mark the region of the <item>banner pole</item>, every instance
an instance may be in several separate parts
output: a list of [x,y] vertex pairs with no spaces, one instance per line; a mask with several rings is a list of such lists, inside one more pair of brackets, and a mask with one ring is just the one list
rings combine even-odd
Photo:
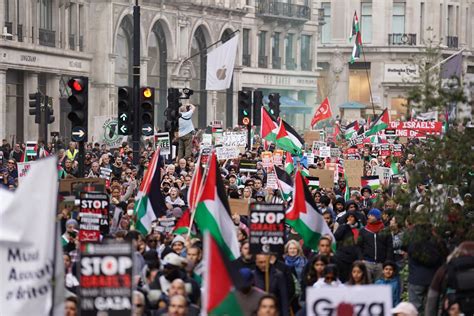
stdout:
[[265,274],[265,290],[268,294],[269,292],[269,286],[270,288],[269,279],[269,263],[270,257],[267,253],[266,257]]

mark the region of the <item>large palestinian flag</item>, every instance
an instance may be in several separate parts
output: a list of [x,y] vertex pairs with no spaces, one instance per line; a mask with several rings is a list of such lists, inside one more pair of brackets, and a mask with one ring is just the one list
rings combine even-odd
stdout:
[[203,286],[204,286],[203,295],[203,302],[201,312],[202,315],[219,315],[237,316],[244,315],[238,302],[235,292],[241,285],[239,272],[233,268],[227,257],[209,232],[204,235],[204,256],[203,261],[204,265],[203,269],[204,273]]
[[290,198],[294,189],[294,186],[293,181],[291,177],[286,171],[282,169],[277,166],[274,166],[274,167],[278,182],[278,186],[281,192],[282,196],[285,201],[288,201]]
[[285,171],[289,174],[291,175],[293,172],[295,168],[294,166],[294,162],[292,156],[289,152],[286,152],[285,155]]
[[366,133],[366,137],[367,136],[373,135],[387,128],[390,123],[390,120],[389,115],[387,109],[385,109],[375,120],[370,128]]
[[304,141],[298,133],[287,123],[282,119],[280,119],[280,123],[276,137],[276,145],[282,149],[287,151],[295,155],[300,155],[304,149]]
[[161,192],[161,175],[160,168],[158,165],[159,155],[159,149],[157,149],[150,163],[147,171],[145,174],[138,193],[136,199],[134,210],[134,214],[137,218],[136,229],[141,232],[145,236],[151,232],[151,223],[157,218],[166,215],[166,207],[164,198]]
[[278,123],[274,117],[263,107],[261,107],[261,138],[266,140],[268,141],[275,142],[276,140],[276,135],[278,131]]
[[227,257],[231,260],[237,259],[240,254],[239,245],[234,223],[231,218],[230,209],[228,201],[222,181],[220,172],[218,168],[216,154],[214,150],[210,158],[207,175],[203,185],[202,192],[198,200],[195,212],[195,221],[198,227],[201,232],[209,232],[216,241],[219,246],[224,252]]
[[352,123],[346,126],[344,137],[347,140],[351,140],[349,139],[353,138],[353,135],[358,135],[354,133],[357,133],[360,128],[359,125],[358,121],[357,120]]
[[295,188],[293,194],[293,203],[286,213],[286,221],[291,227],[295,229],[302,238],[306,247],[317,250],[320,237],[329,235],[332,239],[334,248],[335,241],[334,237],[330,229],[327,225],[322,215],[319,211],[299,170],[298,170],[295,176]]

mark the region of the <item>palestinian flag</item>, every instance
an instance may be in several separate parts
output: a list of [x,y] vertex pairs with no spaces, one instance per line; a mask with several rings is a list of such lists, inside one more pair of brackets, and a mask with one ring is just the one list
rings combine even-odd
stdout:
[[319,177],[313,177],[310,176],[306,177],[308,187],[310,187],[312,189],[319,189],[320,184],[319,179]]
[[350,63],[352,64],[353,63],[360,58],[360,56],[362,45],[361,32],[357,32],[356,37],[353,48],[352,52],[351,57]]
[[368,131],[366,132],[366,136],[370,136],[375,134],[387,128],[390,123],[390,121],[387,108],[385,109],[374,121],[372,125]]
[[282,149],[296,155],[301,155],[304,147],[304,141],[298,133],[287,123],[282,119],[280,119],[280,123],[277,135],[276,136],[276,145]]
[[291,175],[293,173],[294,169],[294,162],[292,156],[289,152],[286,152],[285,161],[285,171],[289,174]]
[[295,176],[295,187],[293,195],[293,203],[286,213],[286,221],[291,227],[295,229],[302,238],[306,247],[317,250],[319,239],[323,236],[329,235],[332,239],[334,246],[335,244],[335,239],[330,229],[327,225],[321,213],[319,213],[318,209],[300,172],[298,170]]
[[274,142],[276,141],[276,135],[278,131],[278,123],[276,119],[263,107],[261,107],[261,138],[269,141]]
[[160,167],[158,166],[159,154],[159,150],[158,148],[153,157],[145,174],[138,193],[136,199],[134,210],[134,214],[137,218],[136,229],[145,236],[151,232],[151,223],[158,218],[166,215],[166,207],[164,198],[161,192],[161,176]]
[[344,175],[346,186],[345,185],[344,199],[346,202],[350,200],[351,195],[350,193],[350,189],[348,185],[348,182],[347,177],[348,176]]
[[381,185],[379,176],[364,176],[362,177],[361,178],[361,187],[364,187],[368,186],[371,188],[372,192],[375,190],[379,189]]
[[339,124],[335,124],[334,128],[334,132],[333,135],[334,141],[336,141],[338,137],[339,137],[341,133],[341,129]]
[[363,135],[365,131],[365,127],[364,125],[360,125],[360,127],[357,132],[358,137],[359,135]]
[[203,282],[203,302],[201,311],[201,315],[220,315],[237,316],[244,315],[235,293],[242,284],[238,270],[232,268],[232,265],[224,251],[219,246],[218,241],[215,240],[209,232],[204,235]]
[[350,34],[349,41],[351,41],[353,36],[357,35],[358,32],[359,34],[360,29],[358,17],[356,12],[355,10],[352,23],[351,28]]
[[395,175],[399,174],[399,171],[397,162],[393,159],[391,160],[390,173],[391,175]]
[[194,172],[187,194],[187,200],[190,211],[194,211],[196,207],[198,196],[199,196],[202,185],[203,175],[203,168],[201,162],[201,156],[199,156],[199,158],[196,164],[195,163],[195,168]]
[[278,183],[282,196],[285,201],[288,201],[293,193],[294,187],[293,181],[290,175],[282,169],[276,166],[274,166],[275,172],[277,177]]
[[228,201],[217,162],[215,150],[211,156],[209,162],[207,176],[204,182],[202,192],[198,200],[195,212],[195,221],[199,229],[202,233],[209,232],[216,241],[219,246],[224,252],[227,257],[231,260],[237,259],[240,254],[239,245],[236,232],[234,228],[234,224],[231,218],[230,209]]
[[182,217],[177,221],[174,228],[173,229],[173,234],[179,235],[183,234],[187,234],[190,228],[191,224],[191,214],[189,210],[190,209],[186,209],[183,213]]
[[353,136],[353,135],[357,135],[356,134],[360,128],[358,121],[357,120],[352,123],[346,126],[344,137],[346,140],[350,140]]

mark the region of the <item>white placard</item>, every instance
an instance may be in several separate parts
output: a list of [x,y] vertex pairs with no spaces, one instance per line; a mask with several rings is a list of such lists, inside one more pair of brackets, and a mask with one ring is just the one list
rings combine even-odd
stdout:
[[319,157],[323,158],[327,158],[331,157],[331,148],[328,146],[321,146],[319,149]]
[[238,147],[216,147],[216,152],[217,158],[218,160],[235,159],[239,158],[240,151]]
[[308,287],[306,290],[307,305],[306,303],[306,315],[310,316],[323,315],[336,315],[338,307],[342,304],[347,304],[352,305],[354,311],[354,315],[364,316],[383,315],[391,315],[392,301],[392,296],[391,287],[387,285],[366,285],[362,286],[329,287],[320,288]]
[[208,146],[212,146],[212,134],[203,134],[202,136],[202,140],[201,145]]
[[241,132],[226,132],[223,134],[223,138],[222,142],[223,146],[228,147],[246,147],[247,143],[247,133],[248,132],[245,131]]
[[18,179],[19,185],[21,185],[23,181],[30,169],[30,168],[35,161],[31,161],[29,162],[19,162],[17,163],[18,175]]
[[169,155],[171,152],[171,146],[169,134],[168,132],[163,132],[165,133],[155,133],[155,144],[157,148],[160,147],[160,155]]
[[276,172],[271,172],[267,174],[267,188],[278,189],[278,186],[277,177],[275,173]]

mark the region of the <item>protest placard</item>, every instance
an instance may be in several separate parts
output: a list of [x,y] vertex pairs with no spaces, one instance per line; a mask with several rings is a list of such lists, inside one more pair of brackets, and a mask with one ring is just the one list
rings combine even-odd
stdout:
[[322,188],[333,188],[334,186],[334,171],[325,169],[314,169],[310,168],[309,171],[310,175],[314,177],[318,177],[319,179],[319,186]]
[[321,146],[319,149],[319,157],[324,158],[332,157],[331,156],[331,148],[328,146]]
[[132,312],[132,289],[133,283],[132,274],[133,270],[132,247],[130,242],[109,241],[106,243],[99,244],[93,243],[81,243],[80,262],[80,313],[81,316],[95,316],[99,315],[118,316],[129,316]]
[[171,233],[176,223],[176,218],[174,217],[171,217],[167,218],[159,218],[157,221],[155,227],[154,225],[154,230],[155,232],[164,233]]
[[239,132],[226,132],[223,134],[223,138],[222,145],[226,147],[246,147],[247,143],[247,133],[246,131],[243,131]]
[[262,204],[254,203],[250,205],[250,235],[249,239],[250,245],[250,252],[253,254],[258,254],[262,253],[267,254],[271,253],[281,255],[283,254],[285,242],[285,207],[281,204]]
[[347,176],[348,186],[351,187],[360,187],[361,183],[361,177],[363,176],[364,168],[364,161],[360,160],[345,160],[344,163],[344,171],[346,178]]
[[239,158],[240,151],[238,147],[215,147],[216,151],[217,159],[220,160],[234,159]]
[[228,199],[231,212],[232,214],[236,213],[236,214],[248,216],[249,212],[249,202],[248,200],[240,199],[236,199],[230,198]]
[[341,152],[340,148],[336,148],[338,147],[334,148],[330,148],[330,157],[332,157],[339,158],[341,154]]
[[382,184],[384,185],[388,185],[390,178],[391,169],[390,168],[377,166],[376,169],[376,175],[378,175]]
[[267,187],[270,188],[274,189],[278,189],[278,180],[275,172],[273,171],[268,173],[267,174]]
[[310,287],[306,288],[306,315],[310,316],[325,315],[336,315],[338,310],[345,307],[352,310],[348,315],[372,316],[373,315],[391,315],[392,301],[392,293],[390,285],[365,285],[361,286],[326,287],[322,290],[318,288]]
[[253,160],[240,160],[239,165],[239,170],[242,174],[242,172],[256,173],[257,171],[257,162]]
[[274,165],[281,166],[283,165],[283,157],[284,153],[283,150],[277,149],[273,151],[273,161]]
[[31,161],[27,162],[18,162],[17,164],[18,176],[18,180],[20,186],[27,174],[30,169],[31,165],[35,162],[34,161]]
[[393,144],[392,147],[392,153],[393,157],[402,157],[403,153],[403,148],[402,144]]
[[328,171],[329,170],[333,171],[334,177],[334,183],[338,181],[338,164],[333,162],[329,163],[326,163],[325,167]]
[[273,167],[273,154],[269,151],[265,151],[261,153],[262,164],[264,168],[268,168]]
[[209,158],[211,154],[211,150],[213,150],[209,147],[201,147],[201,156],[200,161],[202,165],[203,166],[207,165]]
[[212,146],[212,134],[202,134],[202,140],[201,145],[203,145],[207,147],[208,146]]
[[107,195],[103,193],[86,193],[84,192],[80,194],[80,211],[79,215],[80,219],[79,228],[79,241],[94,242],[100,241],[100,234],[104,235],[108,233],[109,229],[109,199]]
[[98,177],[105,179],[105,181],[106,187],[110,187],[110,183],[111,179],[112,169],[103,167],[100,167],[100,176]]
[[61,179],[59,183],[59,192],[63,195],[74,195],[81,191],[92,192],[90,191],[99,192],[105,192],[105,179],[99,178],[76,178],[74,179]]
[[155,133],[154,138],[155,136],[155,144],[156,148],[160,148],[160,155],[167,155],[171,154],[171,144],[169,135],[168,131],[163,133]]
[[212,135],[213,139],[214,145],[222,145],[223,141],[223,129],[221,128],[216,128],[218,129],[213,129]]
[[315,154],[314,156],[313,152],[307,152],[305,153],[308,165],[314,165],[315,163]]
[[304,133],[304,137],[303,137],[306,144],[313,144],[314,141],[319,141],[320,139],[320,133],[319,131],[315,131],[309,130],[311,131],[305,131]]
[[389,156],[391,155],[390,144],[388,143],[383,143],[385,144],[381,144],[377,147],[379,147],[379,152],[381,156]]

